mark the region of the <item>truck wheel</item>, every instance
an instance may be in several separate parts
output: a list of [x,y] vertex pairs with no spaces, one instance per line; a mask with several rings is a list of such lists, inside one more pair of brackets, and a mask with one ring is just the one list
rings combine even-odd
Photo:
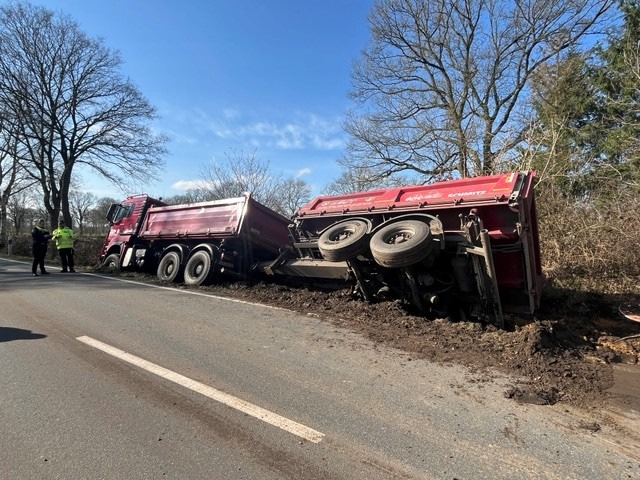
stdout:
[[119,254],[113,253],[106,257],[102,265],[103,269],[109,272],[116,272],[120,270],[120,261]]
[[161,281],[168,282],[175,282],[180,281],[181,271],[180,255],[176,252],[170,252],[162,257],[157,269],[157,276]]
[[406,267],[418,263],[431,253],[433,246],[429,225],[423,221],[415,220],[402,220],[387,225],[374,234],[370,242],[371,253],[375,261],[382,266],[392,268]]
[[186,265],[184,273],[184,280],[186,285],[201,285],[208,279],[211,272],[211,258],[208,252],[204,251],[198,251],[190,257]]
[[322,255],[326,260],[338,262],[347,260],[355,257],[365,249],[367,244],[367,223],[360,220],[348,220],[336,224],[326,230],[318,239],[318,247]]

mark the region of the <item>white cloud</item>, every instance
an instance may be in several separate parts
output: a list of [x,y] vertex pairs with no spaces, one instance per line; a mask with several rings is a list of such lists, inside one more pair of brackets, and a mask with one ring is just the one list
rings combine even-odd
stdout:
[[294,176],[295,178],[299,178],[305,175],[307,175],[311,173],[313,171],[309,168],[305,167],[297,171],[295,175]]
[[219,182],[216,180],[209,181],[201,179],[193,179],[189,180],[179,180],[171,184],[170,188],[174,190],[185,191],[197,189],[202,188],[206,189],[218,184]]
[[[182,143],[194,144],[197,140],[211,134],[219,139],[240,142],[257,147],[265,146],[282,150],[298,150],[311,149],[327,151],[341,149],[344,145],[344,133],[340,126],[340,119],[333,119],[323,118],[315,114],[296,112],[290,118],[282,119],[282,113],[277,113],[278,119],[271,119],[251,120],[239,110],[234,108],[228,108],[221,111],[218,117],[212,115],[200,109],[195,109],[189,113],[174,114],[170,117],[184,127],[180,129],[175,127],[168,131],[171,137]],[[179,130],[186,132],[181,134]]]
[[175,190],[186,191],[199,188],[203,184],[202,180],[180,180],[171,184],[171,188]]

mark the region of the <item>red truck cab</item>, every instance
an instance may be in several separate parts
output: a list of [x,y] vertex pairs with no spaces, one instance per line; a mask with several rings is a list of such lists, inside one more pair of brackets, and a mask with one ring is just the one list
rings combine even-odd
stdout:
[[101,262],[104,263],[108,257],[112,266],[115,261],[118,267],[129,262],[123,263],[123,256],[128,250],[127,246],[131,244],[133,239],[138,236],[144,218],[149,208],[157,206],[164,206],[168,204],[147,195],[143,195],[130,196],[120,203],[111,205],[106,216],[110,224],[110,228],[102,248],[101,255]]

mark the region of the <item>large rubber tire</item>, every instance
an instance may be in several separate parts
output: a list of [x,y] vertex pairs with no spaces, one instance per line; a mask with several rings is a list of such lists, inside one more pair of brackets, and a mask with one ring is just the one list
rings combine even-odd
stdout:
[[366,222],[359,220],[347,220],[336,224],[327,229],[318,239],[318,247],[322,255],[326,260],[338,262],[352,259],[362,252],[367,247],[367,231],[368,227]]
[[172,282],[177,282],[181,281],[182,273],[181,260],[180,255],[176,252],[169,252],[162,257],[157,269],[157,277],[162,281],[171,283]]
[[201,285],[210,279],[212,262],[210,255],[207,251],[202,250],[194,253],[189,259],[185,267],[184,276],[184,281],[186,285]]
[[102,264],[102,269],[111,272],[116,272],[120,270],[120,258],[118,253],[112,253],[106,257]]
[[382,266],[390,268],[397,268],[406,267],[418,263],[429,255],[433,249],[433,243],[429,225],[423,221],[415,220],[402,220],[390,224],[377,231],[372,237],[369,245],[374,260]]

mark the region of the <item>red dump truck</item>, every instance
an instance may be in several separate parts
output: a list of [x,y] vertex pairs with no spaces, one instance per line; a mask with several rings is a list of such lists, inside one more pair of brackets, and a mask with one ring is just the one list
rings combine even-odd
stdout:
[[131,196],[119,204],[112,204],[107,214],[111,227],[103,246],[101,256],[101,263],[109,268],[132,269],[154,273],[163,281],[198,285],[211,281],[218,275],[248,276],[254,265],[270,260],[277,256],[281,247],[289,243],[288,228],[290,220],[257,202],[247,194],[241,197],[215,201],[170,206],[146,195]]
[[310,270],[317,276],[342,276],[345,268],[356,293],[365,299],[394,298],[401,299],[426,315],[478,318],[503,326],[503,312],[532,313],[539,306],[542,280],[538,231],[532,171],[461,179],[424,185],[382,189],[343,195],[317,197],[299,210],[291,228],[292,247],[266,268],[267,272],[299,275]]
[[477,319],[503,325],[503,312],[532,313],[539,306],[542,280],[537,222],[532,171],[454,180],[426,185],[382,189],[337,196],[319,196],[304,206],[289,220],[261,205],[250,197],[187,205],[167,206],[146,196],[131,197],[121,204],[111,206],[108,217],[112,225],[101,256],[104,263],[124,268],[135,267],[156,272],[159,278],[171,282],[183,278],[186,284],[200,284],[224,273],[244,276],[267,275],[337,280],[351,287],[352,293],[368,301],[393,298],[401,300],[426,316],[450,316],[463,319]]

